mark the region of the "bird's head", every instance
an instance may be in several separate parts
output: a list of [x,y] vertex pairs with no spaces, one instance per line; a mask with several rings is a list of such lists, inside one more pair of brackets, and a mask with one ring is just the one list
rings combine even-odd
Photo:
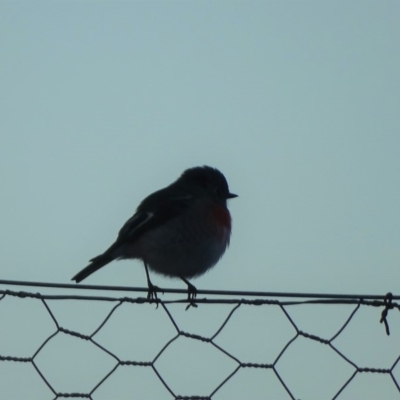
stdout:
[[226,200],[238,197],[236,194],[230,193],[227,181],[224,175],[217,169],[207,166],[203,166],[201,167],[196,167],[185,170],[177,181],[176,183],[193,195],[197,197],[204,197],[213,199],[215,201],[226,203]]

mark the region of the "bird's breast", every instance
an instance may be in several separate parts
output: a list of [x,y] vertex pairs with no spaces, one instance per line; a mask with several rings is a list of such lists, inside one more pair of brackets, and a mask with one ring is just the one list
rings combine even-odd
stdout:
[[215,224],[216,229],[221,239],[225,239],[229,244],[229,240],[231,228],[231,217],[228,209],[224,206],[217,204],[213,204],[211,217],[213,221],[212,223]]
[[231,217],[229,211],[226,207],[218,205],[214,205],[213,208],[213,212],[215,220],[221,225],[228,229],[232,228],[231,227]]

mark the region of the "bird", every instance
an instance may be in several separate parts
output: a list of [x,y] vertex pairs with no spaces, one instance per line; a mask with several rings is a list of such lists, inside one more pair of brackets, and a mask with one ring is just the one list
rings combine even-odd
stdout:
[[89,264],[71,279],[78,283],[114,260],[137,259],[143,261],[146,273],[148,289],[147,299],[151,301],[158,300],[156,291],[163,291],[151,283],[149,269],[153,272],[172,278],[180,278],[187,286],[189,303],[193,304],[198,290],[188,280],[202,275],[215,265],[223,255],[229,245],[232,225],[230,212],[227,207],[227,201],[239,196],[230,192],[226,178],[218,169],[208,166],[199,166],[187,169],[170,185],[149,195],[140,203],[132,217],[122,226],[114,243],[103,253],[91,259]]

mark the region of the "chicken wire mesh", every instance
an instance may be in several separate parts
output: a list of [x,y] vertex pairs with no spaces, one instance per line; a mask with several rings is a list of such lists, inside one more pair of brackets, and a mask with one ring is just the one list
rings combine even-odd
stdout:
[[[130,296],[123,297],[86,294],[90,290],[129,290],[124,288],[46,284],[0,281],[2,285],[48,286],[39,293],[0,289],[0,386],[3,399],[39,399],[84,398],[96,400],[109,399],[294,399],[298,400],[325,399],[400,399],[400,318],[391,317],[391,336],[388,320],[390,310],[399,309],[398,297],[390,295],[380,296],[257,293],[241,292],[199,291],[196,308],[186,309],[187,299],[170,298],[185,291],[169,290],[152,304],[144,297],[131,296],[147,289],[130,289]],[[72,288],[84,294],[71,294]],[[44,292],[57,289],[57,294]]]

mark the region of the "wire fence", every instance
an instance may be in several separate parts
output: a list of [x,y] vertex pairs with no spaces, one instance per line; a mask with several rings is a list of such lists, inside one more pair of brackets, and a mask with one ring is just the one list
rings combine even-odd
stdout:
[[[2,280],[0,294],[0,392],[3,399],[58,399],[63,398],[114,399],[273,399],[319,400],[326,399],[400,399],[400,323],[398,316],[391,317],[390,310],[400,310],[399,297],[389,293],[385,296],[326,294],[240,292],[230,291],[198,291],[197,306],[185,311],[187,300],[172,298],[186,291],[168,289],[151,304],[142,293],[148,290],[144,288],[113,287],[9,281]],[[120,297],[103,295],[115,291],[129,292],[129,296]],[[8,290],[11,285],[30,287],[30,291]],[[101,291],[102,295],[87,295],[89,291]],[[369,386],[364,384],[362,376],[368,376]],[[34,293],[34,287],[41,287],[41,293]],[[371,376],[383,378],[378,384]]]

